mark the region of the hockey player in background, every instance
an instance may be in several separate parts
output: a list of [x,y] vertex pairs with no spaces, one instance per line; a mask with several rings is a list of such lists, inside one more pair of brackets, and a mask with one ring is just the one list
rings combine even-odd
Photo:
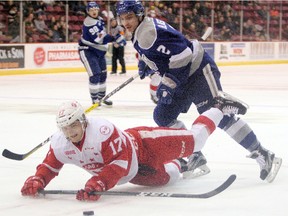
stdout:
[[86,183],[84,189],[78,191],[76,198],[79,200],[86,200],[95,201],[99,199],[100,195],[93,195],[89,192],[98,191],[105,191],[111,189],[117,184],[123,184],[128,182],[139,185],[152,186],[157,186],[170,184],[178,180],[183,168],[186,170],[186,164],[182,164],[177,158],[185,157],[192,154],[192,152],[201,150],[210,134],[214,131],[224,114],[231,114],[227,106],[231,106],[241,109],[245,109],[242,104],[237,102],[218,97],[214,101],[214,107],[206,111],[195,120],[190,130],[159,127],[147,127],[143,126],[127,129],[123,131],[107,120],[100,118],[91,117],[87,118],[81,105],[76,101],[72,101],[64,102],[60,107],[56,116],[57,125],[60,130],[53,135],[51,139],[51,143],[49,151],[42,163],[38,165],[35,175],[28,177],[21,190],[22,196],[37,196],[39,191],[45,188],[54,177],[58,175],[64,164],[73,164],[80,167],[89,172],[92,176]]
[[[105,55],[108,49],[108,42],[116,42],[119,46],[123,46],[127,43],[123,35],[117,34],[114,36],[107,34],[104,21],[99,15],[99,5],[95,2],[89,2],[86,8],[87,16],[84,21],[83,24],[81,39],[79,41],[79,47],[78,47],[80,58],[88,74],[89,78],[89,89],[91,98],[93,104],[98,102],[105,96],[106,92],[107,67],[106,62]],[[107,100],[102,102],[108,106],[112,106],[112,101]]]
[[[154,110],[154,121],[160,126],[164,126],[172,128],[185,128],[185,124],[177,119],[180,113],[186,113],[193,102],[200,114],[209,109],[214,98],[220,94],[230,97],[227,93],[222,92],[222,87],[220,81],[220,72],[215,62],[207,53],[201,45],[198,40],[189,41],[183,35],[168,24],[161,20],[144,16],[144,8],[140,0],[122,0],[117,3],[117,13],[123,26],[133,34],[132,41],[134,47],[140,56],[140,60],[138,65],[140,77],[142,79],[154,72],[158,72],[162,78],[156,92],[158,102]],[[249,157],[255,159],[260,166],[260,178],[269,182],[273,181],[281,165],[282,159],[275,157],[274,153],[264,148],[260,143],[255,134],[248,124],[240,118],[232,115],[224,117],[217,126],[222,129],[234,140],[251,153]],[[189,159],[192,169],[204,167],[203,173],[208,173],[210,169],[206,166],[207,160],[201,152],[195,152]],[[144,70],[147,64],[151,70]]]

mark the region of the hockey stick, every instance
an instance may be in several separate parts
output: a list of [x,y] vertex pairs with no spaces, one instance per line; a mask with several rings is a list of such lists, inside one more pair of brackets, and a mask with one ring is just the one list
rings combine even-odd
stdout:
[[[103,98],[102,99],[100,102],[101,104],[101,102],[106,100],[112,96],[117,92],[130,83],[134,80],[139,77],[139,76],[138,72],[137,74],[131,77],[123,83],[108,94]],[[100,105],[99,103],[98,106],[94,107],[93,106],[93,105],[85,111],[89,112]]]
[[[23,160],[29,156],[37,150],[46,144],[50,141],[52,136],[51,136],[46,139],[46,140],[39,144],[31,150],[28,152],[24,154],[19,154],[9,151],[11,150],[5,149],[3,150],[2,155],[3,156],[9,159],[21,161],[19,160]],[[130,83],[134,80],[139,76],[138,72],[137,74],[127,80],[104,97],[99,103],[96,103],[91,106],[85,110],[85,114],[86,114],[90,112],[99,106],[101,102],[106,100],[112,96],[117,92]]]
[[[10,159],[15,160],[23,160],[29,156],[37,150],[46,144],[51,140],[52,136],[51,136],[46,139],[46,140],[39,144],[31,150],[28,152],[24,154],[19,154],[9,151],[11,150],[5,149],[3,150],[2,155],[3,156]],[[85,111],[86,114],[93,110],[94,109],[99,106],[99,103],[95,103],[87,109]]]
[[206,40],[211,34],[213,30],[212,27],[208,27],[203,35],[200,40],[206,41]]
[[[235,180],[237,175],[233,174],[228,177],[221,185],[214,189],[208,192],[197,194],[189,194],[169,193],[149,192],[138,192],[118,191],[111,191],[97,192],[93,192],[92,194],[98,195],[102,195],[123,196],[130,196],[151,197],[161,197],[182,198],[195,198],[204,199],[212,197],[222,192],[228,188]],[[77,194],[78,190],[40,190],[39,193],[44,195],[49,194],[57,194],[70,195]]]

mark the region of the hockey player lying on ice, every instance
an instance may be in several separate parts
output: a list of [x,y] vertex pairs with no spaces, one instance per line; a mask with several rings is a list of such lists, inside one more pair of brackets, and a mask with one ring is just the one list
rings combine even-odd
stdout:
[[191,155],[195,151],[200,151],[204,145],[207,139],[224,116],[231,114],[227,108],[246,109],[241,103],[218,97],[213,101],[212,108],[201,114],[195,121],[192,126],[191,130],[181,129],[175,129],[164,127],[147,127],[143,126],[127,129],[122,131],[113,124],[106,120],[101,118],[86,117],[82,106],[76,101],[71,101],[63,103],[60,107],[56,116],[56,120],[59,131],[52,136],[50,150],[41,164],[37,166],[37,170],[35,175],[29,177],[25,182],[21,190],[22,196],[30,196],[34,197],[38,195],[38,191],[45,188],[54,177],[57,176],[64,164],[74,164],[89,172],[92,176],[86,183],[83,189],[78,191],[76,198],[79,200],[86,200],[95,201],[99,199],[100,195],[89,195],[93,191],[105,191],[111,189],[117,184],[129,183],[148,186],[158,186],[172,183],[179,179],[183,170],[187,172],[187,164],[177,159]]

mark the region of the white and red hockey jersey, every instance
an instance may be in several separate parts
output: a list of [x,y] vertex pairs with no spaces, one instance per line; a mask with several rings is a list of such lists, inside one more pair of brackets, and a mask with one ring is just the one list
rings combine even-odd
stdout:
[[105,185],[107,190],[116,184],[120,184],[128,182],[136,175],[138,168],[137,156],[134,147],[132,138],[126,133],[120,130],[107,120],[100,118],[88,118],[88,124],[86,130],[84,139],[80,146],[76,146],[67,139],[61,131],[54,134],[51,140],[51,147],[43,163],[38,166],[36,174],[44,178],[46,185],[50,182],[50,180],[56,176],[64,164],[73,164],[86,170],[94,176],[98,176]]

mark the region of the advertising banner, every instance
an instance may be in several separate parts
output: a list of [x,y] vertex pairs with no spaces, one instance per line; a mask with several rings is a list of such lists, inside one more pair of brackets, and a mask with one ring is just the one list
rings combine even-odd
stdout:
[[24,64],[25,58],[24,51],[24,45],[18,46],[20,45],[7,45],[5,46],[0,46],[0,69],[11,69],[24,68],[25,66],[25,62]]
[[231,62],[232,61],[239,61],[248,60],[249,58],[249,50],[247,47],[247,43],[237,42],[233,43],[229,43],[221,42],[216,44],[217,46],[215,53],[216,57],[215,60],[220,62],[227,61]]
[[28,67],[33,68],[47,68],[47,67],[51,68],[74,67],[81,67],[83,66],[80,60],[80,58],[78,52],[78,45],[75,43],[53,43],[49,44],[29,44],[29,49],[26,50],[27,64]]

